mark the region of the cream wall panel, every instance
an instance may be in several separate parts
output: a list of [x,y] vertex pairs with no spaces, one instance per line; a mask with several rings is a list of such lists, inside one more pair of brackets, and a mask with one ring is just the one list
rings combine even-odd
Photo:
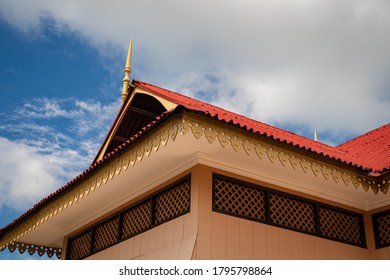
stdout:
[[212,214],[211,212],[212,217],[212,221],[211,246],[211,258],[214,259],[226,259],[226,243],[227,245],[226,236],[226,217],[224,217],[218,213],[213,212]]
[[254,258],[253,233],[253,225],[252,227],[253,222],[247,220],[241,219],[239,221],[240,234],[239,241],[240,246],[239,250],[240,254],[239,258],[242,259],[252,259]]
[[279,245],[280,247],[279,240],[279,232],[278,228],[274,227],[266,226],[266,243],[267,253],[266,258],[269,259],[279,259]]
[[211,259],[211,239],[212,225],[211,218],[211,200],[212,192],[211,187],[212,179],[212,175],[209,168],[200,165],[196,167],[196,174],[199,174],[198,189],[198,236],[196,245],[197,247],[197,259]]
[[315,238],[314,247],[315,245],[315,251],[316,259],[325,259],[327,258],[326,247],[326,242],[328,241],[322,238]]
[[[254,242],[253,240],[254,246],[254,258],[257,259],[266,259],[267,253],[267,245],[266,230],[266,226],[263,224],[259,223],[255,223],[253,224],[253,228]],[[232,219],[237,219],[232,217]]]
[[279,258],[281,259],[288,260],[293,258],[292,255],[292,245],[293,247],[292,237],[290,233],[284,230],[280,230],[278,231],[279,241]]
[[[228,246],[226,246],[226,259],[239,259],[239,250],[240,246],[239,241],[239,220],[236,218],[229,216],[226,215],[225,219],[226,223],[226,244],[231,244]],[[253,249],[256,250],[256,248]]]
[[[304,259],[303,237],[302,234],[293,231],[289,231],[291,232],[287,233],[291,235],[292,243],[292,259],[300,260]],[[285,250],[285,248],[280,248],[280,250]],[[278,230],[283,231],[281,230],[285,231],[287,230],[281,229]]]
[[303,259],[307,260],[316,259],[315,239],[315,237],[310,235],[305,235],[297,233],[298,235],[302,236],[303,244]]

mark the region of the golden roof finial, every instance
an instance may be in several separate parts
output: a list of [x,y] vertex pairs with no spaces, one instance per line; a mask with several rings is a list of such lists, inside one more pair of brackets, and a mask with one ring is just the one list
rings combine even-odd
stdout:
[[314,132],[314,140],[317,141],[318,141],[317,135],[317,131],[315,129]]
[[125,102],[128,96],[128,88],[130,81],[129,74],[130,76],[131,70],[131,65],[132,47],[132,39],[130,39],[127,58],[126,63],[125,70],[124,68],[125,75],[123,81],[123,87],[121,97],[122,97],[122,101]]

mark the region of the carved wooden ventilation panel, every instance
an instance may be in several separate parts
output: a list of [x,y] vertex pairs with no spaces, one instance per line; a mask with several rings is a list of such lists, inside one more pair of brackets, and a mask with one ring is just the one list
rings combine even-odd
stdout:
[[376,246],[377,248],[381,248],[390,246],[390,210],[389,210],[382,212],[372,215],[375,237],[376,242]]
[[[216,174],[213,175],[213,210],[222,213],[276,226],[342,242],[361,247],[366,247],[364,231],[363,216],[359,214],[295,196],[262,187]],[[387,240],[389,240],[390,233],[387,232]]]
[[190,176],[188,176],[165,189],[154,194],[131,207],[91,227],[75,237],[69,239],[69,243],[67,253],[67,259],[82,259],[86,257],[134,236],[179,216],[190,212]]

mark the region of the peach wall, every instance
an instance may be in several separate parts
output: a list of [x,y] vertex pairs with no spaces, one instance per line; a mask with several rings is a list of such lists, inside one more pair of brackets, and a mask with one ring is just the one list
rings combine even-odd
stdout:
[[140,259],[191,259],[196,239],[196,233],[192,233],[188,230],[193,227],[187,223],[193,224],[193,217],[189,214],[183,216],[168,222],[143,233],[106,249],[87,258],[89,260],[113,260]]
[[[191,169],[191,212],[134,237],[91,256],[87,259],[236,259],[390,259],[390,247],[376,250],[375,245],[370,213],[363,214],[366,232],[367,248],[362,248],[285,229],[271,226],[223,214],[212,211],[212,172],[221,172],[200,164]],[[224,175],[235,177],[233,173]]]
[[[390,248],[385,248],[377,250],[375,248],[371,219],[368,213],[365,216],[365,223],[367,243],[367,248],[362,248],[318,237],[272,226],[218,213],[212,211],[211,200],[212,202],[212,172],[217,171],[205,166],[197,166],[200,175],[198,192],[199,198],[198,204],[199,206],[198,236],[193,258],[196,259],[390,259]],[[226,175],[234,177],[234,174],[225,174]]]

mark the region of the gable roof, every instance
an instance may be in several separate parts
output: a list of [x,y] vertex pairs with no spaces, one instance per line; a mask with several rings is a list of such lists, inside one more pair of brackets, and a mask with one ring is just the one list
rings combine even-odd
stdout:
[[259,134],[267,137],[299,148],[308,151],[360,168],[365,171],[370,172],[372,176],[377,176],[390,169],[390,123],[356,138],[336,147],[330,146],[273,126],[260,122],[215,106],[151,84],[140,81],[134,80],[133,84],[138,87],[170,101],[183,106],[188,109],[192,110],[226,123],[231,124],[251,132]]

